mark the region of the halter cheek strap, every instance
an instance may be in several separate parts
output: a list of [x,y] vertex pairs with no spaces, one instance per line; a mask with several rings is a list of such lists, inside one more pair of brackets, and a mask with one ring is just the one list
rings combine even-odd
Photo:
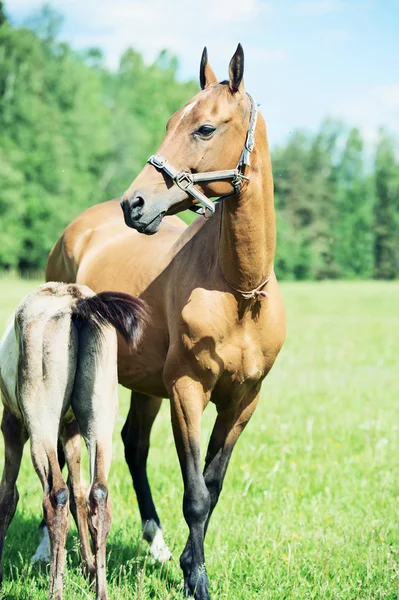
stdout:
[[[173,181],[178,187],[195,198],[204,208],[198,207],[192,207],[195,212],[199,212],[205,216],[205,209],[208,209],[211,213],[215,213],[215,205],[225,199],[238,194],[241,190],[244,180],[249,180],[249,177],[243,175],[243,171],[245,167],[250,165],[250,155],[254,147],[255,137],[254,137],[258,113],[257,105],[251,96],[247,94],[251,103],[251,109],[250,120],[245,143],[236,169],[196,173],[176,169],[164,156],[157,154],[150,156],[147,162],[156,168],[165,172]],[[213,201],[206,196],[194,185],[197,183],[205,183],[215,181],[225,180],[230,179],[234,190],[232,194],[218,197]]]

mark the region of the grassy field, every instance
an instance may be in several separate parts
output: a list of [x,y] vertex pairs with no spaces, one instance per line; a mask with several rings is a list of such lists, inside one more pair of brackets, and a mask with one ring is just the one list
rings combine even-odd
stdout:
[[[288,315],[288,340],[263,388],[263,398],[253,419],[235,449],[219,505],[215,511],[206,541],[207,564],[213,600],[354,599],[398,599],[399,581],[399,283],[335,283],[282,284]],[[182,487],[166,401],[154,428],[150,458],[150,479],[167,540],[175,558],[162,568],[152,563],[141,540],[137,504],[123,455],[120,433],[127,410],[129,393],[120,389],[120,414],[115,432],[114,459],[110,479],[114,518],[108,545],[108,580],[111,600],[181,599],[182,578],[178,560],[187,532],[181,509]],[[41,510],[41,490],[26,448],[19,484],[20,502],[7,538],[4,556],[4,597],[17,600],[46,598],[47,589],[46,571],[31,567],[30,560],[37,542],[37,526]],[[66,599],[95,597],[80,573],[76,531],[73,524],[69,535],[65,595]],[[34,282],[0,280],[0,328],[19,299],[34,287]],[[212,406],[204,414],[203,440],[205,445],[214,415]]]

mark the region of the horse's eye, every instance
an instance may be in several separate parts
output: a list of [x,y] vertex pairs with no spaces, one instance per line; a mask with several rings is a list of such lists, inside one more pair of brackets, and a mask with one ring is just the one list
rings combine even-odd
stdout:
[[202,125],[197,131],[198,134],[203,137],[210,137],[214,132],[216,128],[210,125]]

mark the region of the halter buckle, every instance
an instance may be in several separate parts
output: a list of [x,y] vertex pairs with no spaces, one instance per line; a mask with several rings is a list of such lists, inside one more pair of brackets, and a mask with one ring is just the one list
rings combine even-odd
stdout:
[[177,174],[177,175],[175,179],[175,182],[181,190],[186,191],[187,191],[187,189],[193,185],[193,179],[191,173],[183,171],[182,171]]
[[148,162],[157,168],[162,169],[165,167],[168,162],[168,159],[160,155],[156,154],[151,156],[150,156],[147,162]]

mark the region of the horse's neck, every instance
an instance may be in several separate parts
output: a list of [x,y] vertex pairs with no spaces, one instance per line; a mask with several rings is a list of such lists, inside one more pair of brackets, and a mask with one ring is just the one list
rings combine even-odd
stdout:
[[223,276],[230,284],[238,289],[246,291],[254,289],[270,276],[272,270],[275,251],[276,233],[274,203],[273,198],[273,184],[270,157],[265,133],[263,137],[259,132],[256,140],[255,149],[251,157],[251,166],[247,173],[250,177],[250,181],[246,188],[240,195],[225,201],[221,213],[221,229],[219,253],[219,264]]

